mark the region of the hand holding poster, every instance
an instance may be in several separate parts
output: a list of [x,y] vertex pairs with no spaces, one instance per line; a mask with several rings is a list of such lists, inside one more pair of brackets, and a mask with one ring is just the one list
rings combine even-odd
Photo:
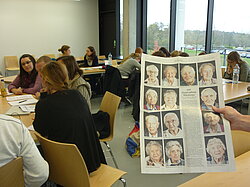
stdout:
[[231,171],[235,169],[233,149],[229,122],[224,120],[221,115],[213,112],[212,106],[224,107],[224,103],[220,65],[220,57],[218,53],[194,57],[183,57],[165,58],[146,55],[142,55],[142,62],[140,111],[141,135],[140,143],[141,147],[141,165],[142,173],[179,173],[202,172]]

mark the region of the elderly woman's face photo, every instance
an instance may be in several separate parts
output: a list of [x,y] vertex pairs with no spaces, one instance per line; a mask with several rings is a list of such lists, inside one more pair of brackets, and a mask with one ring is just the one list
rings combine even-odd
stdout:
[[146,119],[146,127],[151,135],[156,135],[158,131],[159,124],[158,119],[156,116],[148,116]]
[[172,92],[171,92],[164,94],[164,101],[166,106],[170,106],[171,107],[175,105],[176,103],[177,97],[176,99],[176,94]]
[[210,81],[212,79],[213,73],[213,68],[209,65],[206,64],[206,66],[205,64],[201,70],[201,75],[203,79],[203,80],[208,81]]
[[160,162],[162,157],[162,152],[160,147],[156,145],[151,145],[150,149],[149,150],[149,157],[150,157],[152,161],[156,162]]
[[220,117],[217,115],[212,113],[208,113],[207,115],[206,113],[205,119],[206,117],[206,122],[210,125],[215,125],[220,121]]
[[193,84],[193,83],[195,80],[195,72],[193,68],[189,66],[184,66],[184,67],[181,72],[182,77],[184,81],[188,84]]
[[208,152],[211,156],[212,157],[215,159],[219,159],[222,158],[225,153],[225,151],[222,145],[221,144],[221,143],[216,142],[214,143],[209,145],[208,150],[209,148]]
[[181,152],[180,147],[176,145],[175,145],[171,147],[169,153],[169,157],[170,157],[172,162],[175,163],[180,161],[178,160],[182,159],[180,158]]
[[215,102],[216,98],[216,92],[212,89],[206,89],[202,92],[201,97],[201,98],[205,105],[209,106],[213,106]]
[[152,92],[151,92],[147,95],[146,100],[149,105],[155,105],[157,102],[157,95],[156,95]]
[[149,78],[149,79],[154,80],[157,78],[157,72],[152,70],[148,70],[147,73],[147,74]]
[[167,127],[169,131],[173,131],[177,130],[177,129],[179,125],[179,121],[176,115],[169,115],[165,117],[165,119],[164,123],[166,127]]
[[169,66],[167,66],[164,71],[164,74],[166,78],[169,82],[173,82],[175,77],[176,77],[176,71],[177,71],[175,67]]

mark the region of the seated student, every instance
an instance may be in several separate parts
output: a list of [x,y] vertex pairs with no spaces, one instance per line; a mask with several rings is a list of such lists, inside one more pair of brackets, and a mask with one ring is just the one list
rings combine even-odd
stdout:
[[51,58],[47,56],[41,56],[41,58],[40,56],[36,62],[35,67],[38,73],[40,73],[40,72],[44,65],[50,62],[51,60]]
[[152,54],[153,56],[166,57],[166,54],[162,51],[158,50],[160,51],[157,51]]
[[66,66],[59,62],[50,62],[43,67],[41,73],[43,84],[47,91],[47,94],[42,94],[35,108],[35,118],[33,123],[35,130],[48,139],[59,142],[76,144],[84,159],[89,172],[95,171],[100,165],[100,163],[106,163],[104,155],[98,138],[93,120],[87,103],[78,90],[68,90],[68,74]]
[[22,93],[34,94],[37,92],[39,92],[42,87],[41,80],[41,78],[35,68],[35,64],[36,62],[33,56],[32,56],[28,54],[25,54],[21,56],[19,60],[20,69],[20,73],[15,79],[12,83],[9,84],[8,88],[9,92],[11,92],[17,95],[24,94]]
[[70,46],[66,45],[63,45],[62,47],[57,50],[62,53],[62,56],[69,56],[71,53]]
[[224,78],[228,79],[232,79],[233,77],[233,70],[236,64],[238,64],[240,68],[239,81],[248,82],[250,82],[250,66],[246,62],[241,59],[239,53],[237,51],[233,51],[229,53],[227,57],[227,69],[224,75]]
[[137,67],[140,71],[141,67],[141,64],[139,63],[141,58],[139,57],[141,57],[139,53],[131,53],[126,59],[124,62],[124,63],[121,64],[117,67],[121,74],[122,78],[129,78],[130,74],[133,73],[136,69]]
[[135,53],[139,53],[141,56],[143,52],[143,49],[140,47],[138,47],[135,49]]
[[94,66],[98,66],[98,58],[96,54],[96,52],[94,48],[95,47],[90,46],[88,47],[87,47],[85,56],[84,57],[84,61],[86,65],[87,66],[91,66],[89,67]]
[[83,71],[79,69],[78,65],[74,57],[72,56],[64,56],[59,58],[56,60],[65,64],[68,71],[69,81],[69,88],[72,89],[77,89],[82,95],[86,100],[88,104],[90,109],[91,109],[91,101],[90,103],[91,95],[91,88],[89,83],[84,80],[81,76],[83,75]]
[[175,50],[171,52],[171,57],[175,57],[180,56],[181,52],[182,51]]
[[1,167],[18,157],[22,157],[23,161],[23,166],[25,186],[30,187],[40,186],[47,180],[49,173],[49,167],[47,162],[43,159],[38,150],[35,143],[30,134],[27,128],[23,125],[21,121],[15,118],[1,114],[0,115],[0,140],[1,144],[0,153],[0,167]]

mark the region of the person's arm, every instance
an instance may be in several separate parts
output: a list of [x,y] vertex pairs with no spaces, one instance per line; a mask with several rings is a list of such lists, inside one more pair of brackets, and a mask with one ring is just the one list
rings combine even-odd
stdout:
[[43,136],[47,137],[48,136],[48,132],[47,128],[48,120],[50,119],[49,116],[50,116],[48,111],[49,107],[47,106],[45,102],[46,102],[44,98],[45,92],[43,95],[42,93],[40,99],[36,105],[35,110],[35,118],[33,122],[34,129],[38,132]]
[[134,66],[140,70],[141,70],[141,65],[138,61],[134,60],[133,61]]
[[25,186],[39,187],[40,186],[48,179],[49,172],[49,168],[48,164],[43,158],[37,148],[36,145],[27,128],[22,124],[22,137],[20,155],[23,159],[24,177],[25,182]]
[[227,106],[223,108],[212,107],[214,108],[212,109],[216,112],[223,114],[225,119],[227,119],[230,123],[231,129],[234,130],[240,130],[250,132],[250,115],[243,115],[238,112],[238,111],[231,107]]
[[91,101],[90,103],[91,95],[91,90],[90,86],[88,82],[84,83],[86,84],[82,84],[77,87],[77,89],[82,95],[86,100],[88,104],[90,109],[91,109]]
[[8,91],[13,93],[16,94],[22,94],[22,89],[20,87],[20,75],[16,75],[18,76],[14,79],[14,81],[8,85]]
[[240,76],[239,80],[245,82],[247,82],[248,76],[250,70],[249,69],[248,64],[245,63],[247,62],[243,62],[241,66],[240,67]]
[[24,88],[23,91],[24,93],[33,94],[33,95],[37,92],[39,92],[42,87],[42,80],[39,74],[38,74],[35,81],[34,86],[30,88]]

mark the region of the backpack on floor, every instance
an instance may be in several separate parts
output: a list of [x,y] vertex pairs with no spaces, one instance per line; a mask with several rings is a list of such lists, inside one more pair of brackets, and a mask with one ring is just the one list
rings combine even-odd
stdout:
[[128,137],[126,141],[126,149],[128,153],[131,157],[139,157],[140,155],[140,131],[139,122],[135,122],[135,125],[132,131],[130,132]]

